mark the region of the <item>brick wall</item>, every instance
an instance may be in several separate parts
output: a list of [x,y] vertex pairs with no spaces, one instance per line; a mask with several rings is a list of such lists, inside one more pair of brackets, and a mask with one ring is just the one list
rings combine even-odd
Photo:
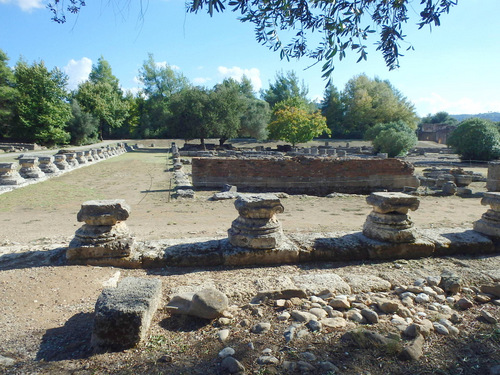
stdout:
[[281,191],[291,193],[325,195],[333,192],[356,193],[367,193],[378,190],[400,190],[407,186],[417,187],[419,183],[413,173],[414,169],[411,164],[397,159],[351,159],[347,160],[320,158],[299,157],[285,160],[261,159],[200,158],[193,158],[192,169],[193,185],[197,188],[210,188],[219,189],[225,184],[236,185],[240,191]]

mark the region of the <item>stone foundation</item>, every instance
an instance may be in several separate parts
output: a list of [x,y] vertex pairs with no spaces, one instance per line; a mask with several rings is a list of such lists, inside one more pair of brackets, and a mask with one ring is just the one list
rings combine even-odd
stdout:
[[225,184],[238,186],[239,191],[249,191],[282,192],[302,194],[327,195],[333,192],[350,193],[368,193],[379,190],[386,190],[395,191],[402,190],[406,187],[418,187],[419,183],[411,164],[397,159],[347,159],[297,157],[286,159],[241,159],[213,158],[192,158],[192,175],[193,185],[197,188],[221,189]]

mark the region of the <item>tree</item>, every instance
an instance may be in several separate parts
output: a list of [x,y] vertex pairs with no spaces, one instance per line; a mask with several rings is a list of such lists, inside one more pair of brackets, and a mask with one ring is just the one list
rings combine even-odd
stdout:
[[8,56],[0,49],[0,139],[9,137],[11,133],[14,121],[16,101],[18,96],[18,92],[15,85],[15,79],[13,71],[7,64],[8,60]]
[[171,132],[171,136],[187,139],[192,139],[199,138],[203,146],[205,139],[214,136],[213,122],[208,118],[206,110],[209,104],[209,91],[200,87],[189,87],[172,95],[169,105],[171,113],[170,122],[172,127]]
[[243,112],[247,107],[246,103],[248,99],[242,94],[240,85],[233,79],[229,78],[224,80],[221,84],[216,85],[209,93],[209,104],[207,110],[207,119],[211,124],[213,131],[219,138],[220,145],[222,146],[226,140],[237,136],[240,129]]
[[65,89],[67,81],[67,76],[55,67],[52,71],[48,71],[43,61],[29,65],[21,60],[16,64],[14,73],[16,85],[19,94],[16,104],[15,126],[12,132],[12,136],[30,142],[35,142],[45,145],[64,144],[69,141],[69,133],[65,130],[66,124],[71,117],[71,108],[67,101],[67,93]]
[[322,115],[326,117],[327,121],[327,125],[330,130],[332,134],[332,138],[344,138],[348,135],[345,130],[342,126],[343,117],[344,113],[344,106],[341,97],[340,93],[336,87],[332,83],[325,89],[324,97],[321,103],[321,107]]
[[372,80],[363,74],[353,78],[348,81],[344,90],[341,95],[344,112],[342,122],[343,134],[353,138],[361,138],[368,128],[378,123],[387,123],[401,120],[413,129],[415,129],[417,124],[417,116],[413,105],[397,90],[391,85],[389,81],[383,81],[377,78]]
[[248,99],[246,102],[246,106],[241,117],[241,124],[239,132],[239,136],[257,138],[255,139],[262,140],[268,136],[267,127],[271,117],[271,113],[269,105],[266,101],[255,99]]
[[458,124],[458,120],[452,117],[446,112],[442,111],[443,112],[437,112],[437,113],[433,115],[429,114],[425,117],[421,119],[420,124],[443,124],[454,125]]
[[492,160],[500,157],[500,135],[496,126],[492,123],[486,120],[477,118],[473,118],[461,122],[455,130],[450,135],[447,142],[459,155],[462,160]]
[[373,127],[368,129],[365,134],[365,140],[371,140],[375,152],[380,152],[387,153],[389,157],[394,157],[406,154],[411,148],[415,146],[417,142],[417,138],[414,130],[410,128],[407,124],[402,121],[400,121],[382,124],[378,124]]
[[190,85],[188,79],[179,72],[176,72],[172,67],[167,64],[161,64],[154,61],[154,56],[150,53],[147,60],[143,64],[139,71],[139,80],[143,85],[142,92],[144,99],[140,106],[140,115],[138,131],[138,136],[146,138],[155,137],[159,137],[167,134],[167,124],[170,114],[168,104],[171,96]]
[[276,75],[275,82],[269,84],[269,88],[261,93],[262,99],[269,103],[271,109],[278,103],[290,98],[299,98],[308,104],[307,93],[308,95],[308,90],[303,82],[299,85],[299,80],[295,72],[290,71],[285,74],[279,71]]
[[298,143],[302,143],[307,142],[324,133],[331,134],[326,124],[326,120],[318,111],[310,113],[304,106],[298,106],[288,105],[293,100],[284,101],[276,104],[273,115],[274,120],[268,125],[269,137],[271,139],[288,141],[293,147]]
[[128,115],[128,105],[123,96],[123,93],[119,86],[119,81],[112,73],[109,63],[101,56],[98,60],[97,65],[93,65],[88,81],[80,84],[75,95],[76,99],[84,110],[99,119],[99,139],[103,139],[109,137],[111,133],[111,129],[121,127]]
[[90,114],[83,111],[77,100],[73,99],[71,105],[72,117],[68,123],[67,129],[71,136],[71,144],[76,145],[81,145],[94,143],[97,139],[99,122],[95,117]]
[[[457,4],[458,0],[421,0],[418,4],[409,0],[367,0],[363,1],[351,0],[319,0],[315,1],[305,0],[266,1],[260,0],[189,0],[186,5],[189,12],[199,12],[205,9],[212,16],[214,12],[224,12],[227,6],[240,14],[240,21],[253,23],[255,27],[256,41],[279,53],[282,59],[308,57],[318,62],[325,61],[322,69],[325,77],[329,77],[334,68],[335,58],[342,60],[351,49],[360,55],[358,61],[367,60],[366,43],[370,35],[378,31],[377,49],[381,52],[389,69],[397,68],[399,64],[400,49],[405,37],[403,26],[409,19],[409,14],[419,14],[418,27],[422,28],[427,25],[440,26],[440,17]],[[61,23],[66,21],[65,11],[76,15],[85,5],[85,0],[70,0],[67,4],[62,0],[55,0],[47,5],[53,15],[52,20]],[[282,34],[282,30],[292,30],[294,35],[288,43]],[[316,35],[320,35],[319,42],[311,44],[310,39],[317,40]]]

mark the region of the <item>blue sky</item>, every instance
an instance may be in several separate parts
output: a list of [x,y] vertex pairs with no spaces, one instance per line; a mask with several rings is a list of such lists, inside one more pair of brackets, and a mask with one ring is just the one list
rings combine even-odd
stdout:
[[[183,0],[145,0],[141,1],[115,0],[89,0],[78,17],[68,16],[68,22],[62,25],[52,22],[44,0],[0,0],[0,48],[7,53],[12,67],[21,56],[29,62],[43,60],[49,68],[57,66],[70,76],[70,89],[86,78],[92,65],[102,55],[111,65],[123,88],[137,91],[140,87],[137,78],[138,70],[150,52],[158,63],[165,62],[178,69],[194,83],[210,87],[227,77],[240,78],[243,73],[251,78],[255,89],[266,88],[273,81],[278,71],[295,71],[308,87],[310,99],[322,98],[325,82],[321,77],[321,63],[304,71],[313,61],[306,59],[288,62],[255,41],[252,25],[239,22],[235,13],[227,11],[212,18],[205,14],[186,14]],[[454,114],[500,111],[500,30],[498,18],[500,7],[500,0],[463,0],[441,19],[441,27],[418,30],[415,21],[408,23],[404,31],[415,50],[406,52],[400,60],[401,67],[395,71],[388,71],[379,52],[373,47],[369,49],[368,61],[356,64],[357,56],[353,55],[338,63],[333,74],[333,82],[341,91],[349,79],[358,74],[387,79],[414,104],[419,115],[444,111]],[[421,0],[414,0],[415,8]],[[143,10],[141,19],[141,2]]]

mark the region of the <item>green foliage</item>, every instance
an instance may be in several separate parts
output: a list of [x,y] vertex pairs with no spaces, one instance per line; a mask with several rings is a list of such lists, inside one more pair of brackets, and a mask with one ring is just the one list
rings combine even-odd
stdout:
[[[325,61],[322,68],[324,77],[330,77],[337,58],[341,61],[346,55],[347,51],[354,51],[359,55],[358,62],[367,59],[367,47],[365,43],[373,33],[379,32],[377,50],[381,51],[387,66],[392,70],[399,66],[400,47],[402,43],[407,44],[403,27],[409,20],[409,14],[418,14],[420,17],[417,23],[420,29],[427,25],[440,26],[440,17],[457,4],[457,0],[421,0],[418,4],[409,0],[388,1],[384,0],[357,1],[353,0],[330,0],[260,1],[235,0],[190,0],[186,2],[188,12],[198,12],[204,9],[212,16],[215,11],[222,12],[228,7],[239,14],[240,22],[249,22],[255,25],[255,35],[258,42],[279,53],[282,59],[308,57],[318,62]],[[59,23],[66,22],[66,12],[77,14],[85,4],[85,0],[70,0],[68,4],[59,0],[54,0],[46,5],[52,14],[52,20]],[[293,35],[287,43],[282,31],[291,30]],[[411,45],[406,49],[412,49]]]
[[266,139],[268,135],[267,126],[271,117],[271,113],[269,105],[266,101],[255,99],[248,99],[246,102],[246,109],[244,109],[241,119],[241,124],[238,136],[251,137],[260,140]]
[[139,81],[144,85],[142,91],[143,100],[138,107],[140,112],[139,125],[137,129],[137,136],[147,138],[154,138],[164,136],[168,134],[167,124],[170,116],[169,103],[170,97],[174,94],[190,86],[188,79],[179,72],[176,72],[172,67],[167,64],[160,64],[155,62],[153,54],[150,53],[147,59],[143,64],[139,71]]
[[342,125],[344,110],[344,105],[341,99],[341,95],[337,88],[334,85],[330,84],[325,91],[323,100],[321,103],[321,109],[323,116],[325,116],[327,120],[327,127],[331,130],[332,134],[332,138],[346,138],[348,135],[345,128]]
[[306,102],[308,102],[307,98],[308,90],[303,82],[299,85],[299,80],[295,72],[290,71],[285,74],[282,72],[278,72],[275,79],[275,82],[269,84],[269,88],[261,93],[262,99],[269,103],[270,107],[273,109],[276,104],[285,100],[292,98],[299,98]]
[[387,153],[389,157],[393,157],[405,155],[411,148],[415,146],[417,142],[417,138],[414,130],[410,128],[407,124],[401,121],[382,124],[378,124],[366,131],[365,136],[365,140],[371,140],[375,152]]
[[448,144],[459,154],[461,159],[468,160],[492,160],[500,157],[500,135],[496,126],[487,120],[477,118],[473,118],[461,122],[455,130],[451,134],[448,139]]
[[12,127],[14,123],[15,108],[18,92],[15,86],[15,81],[14,74],[11,68],[7,65],[8,59],[7,55],[0,49],[0,138],[9,137],[12,131]]
[[454,125],[458,124],[458,120],[452,117],[446,112],[442,111],[437,113],[433,115],[429,114],[425,117],[421,119],[420,124],[443,124]]
[[415,129],[417,125],[417,118],[414,107],[402,94],[391,85],[389,81],[383,81],[377,78],[372,80],[365,75],[360,75],[353,78],[348,81],[344,90],[341,94],[341,99],[343,114],[339,132],[345,136],[353,138],[361,138],[368,128],[378,123],[387,123],[401,120],[407,124],[410,128]]
[[128,116],[128,104],[124,97],[117,78],[113,75],[108,62],[100,57],[97,64],[93,66],[89,76],[89,80],[79,85],[75,98],[86,112],[91,114],[99,119],[99,138],[109,137],[111,133],[111,129],[121,127]]
[[67,129],[71,136],[71,145],[81,145],[90,144],[97,141],[97,137],[99,122],[95,117],[88,113],[83,112],[77,100],[73,100],[71,103],[72,117],[68,123]]
[[21,60],[16,64],[14,76],[19,95],[16,104],[16,123],[12,133],[13,137],[30,142],[35,142],[45,145],[64,144],[68,142],[70,137],[65,130],[66,124],[71,119],[71,109],[67,101],[67,94],[65,90],[67,78],[58,68],[48,71],[43,62],[30,65]]
[[209,104],[209,91],[200,87],[190,87],[172,95],[169,106],[171,113],[170,121],[171,125],[171,132],[172,136],[187,139],[191,139],[200,138],[202,144],[204,144],[204,139],[215,136],[211,121],[206,110]]
[[289,142],[294,146],[298,143],[303,143],[309,141],[325,132],[329,135],[330,131],[326,124],[326,119],[317,111],[312,113],[301,107],[287,105],[285,101],[276,104],[273,114],[274,120],[268,125],[269,139],[282,140]]

